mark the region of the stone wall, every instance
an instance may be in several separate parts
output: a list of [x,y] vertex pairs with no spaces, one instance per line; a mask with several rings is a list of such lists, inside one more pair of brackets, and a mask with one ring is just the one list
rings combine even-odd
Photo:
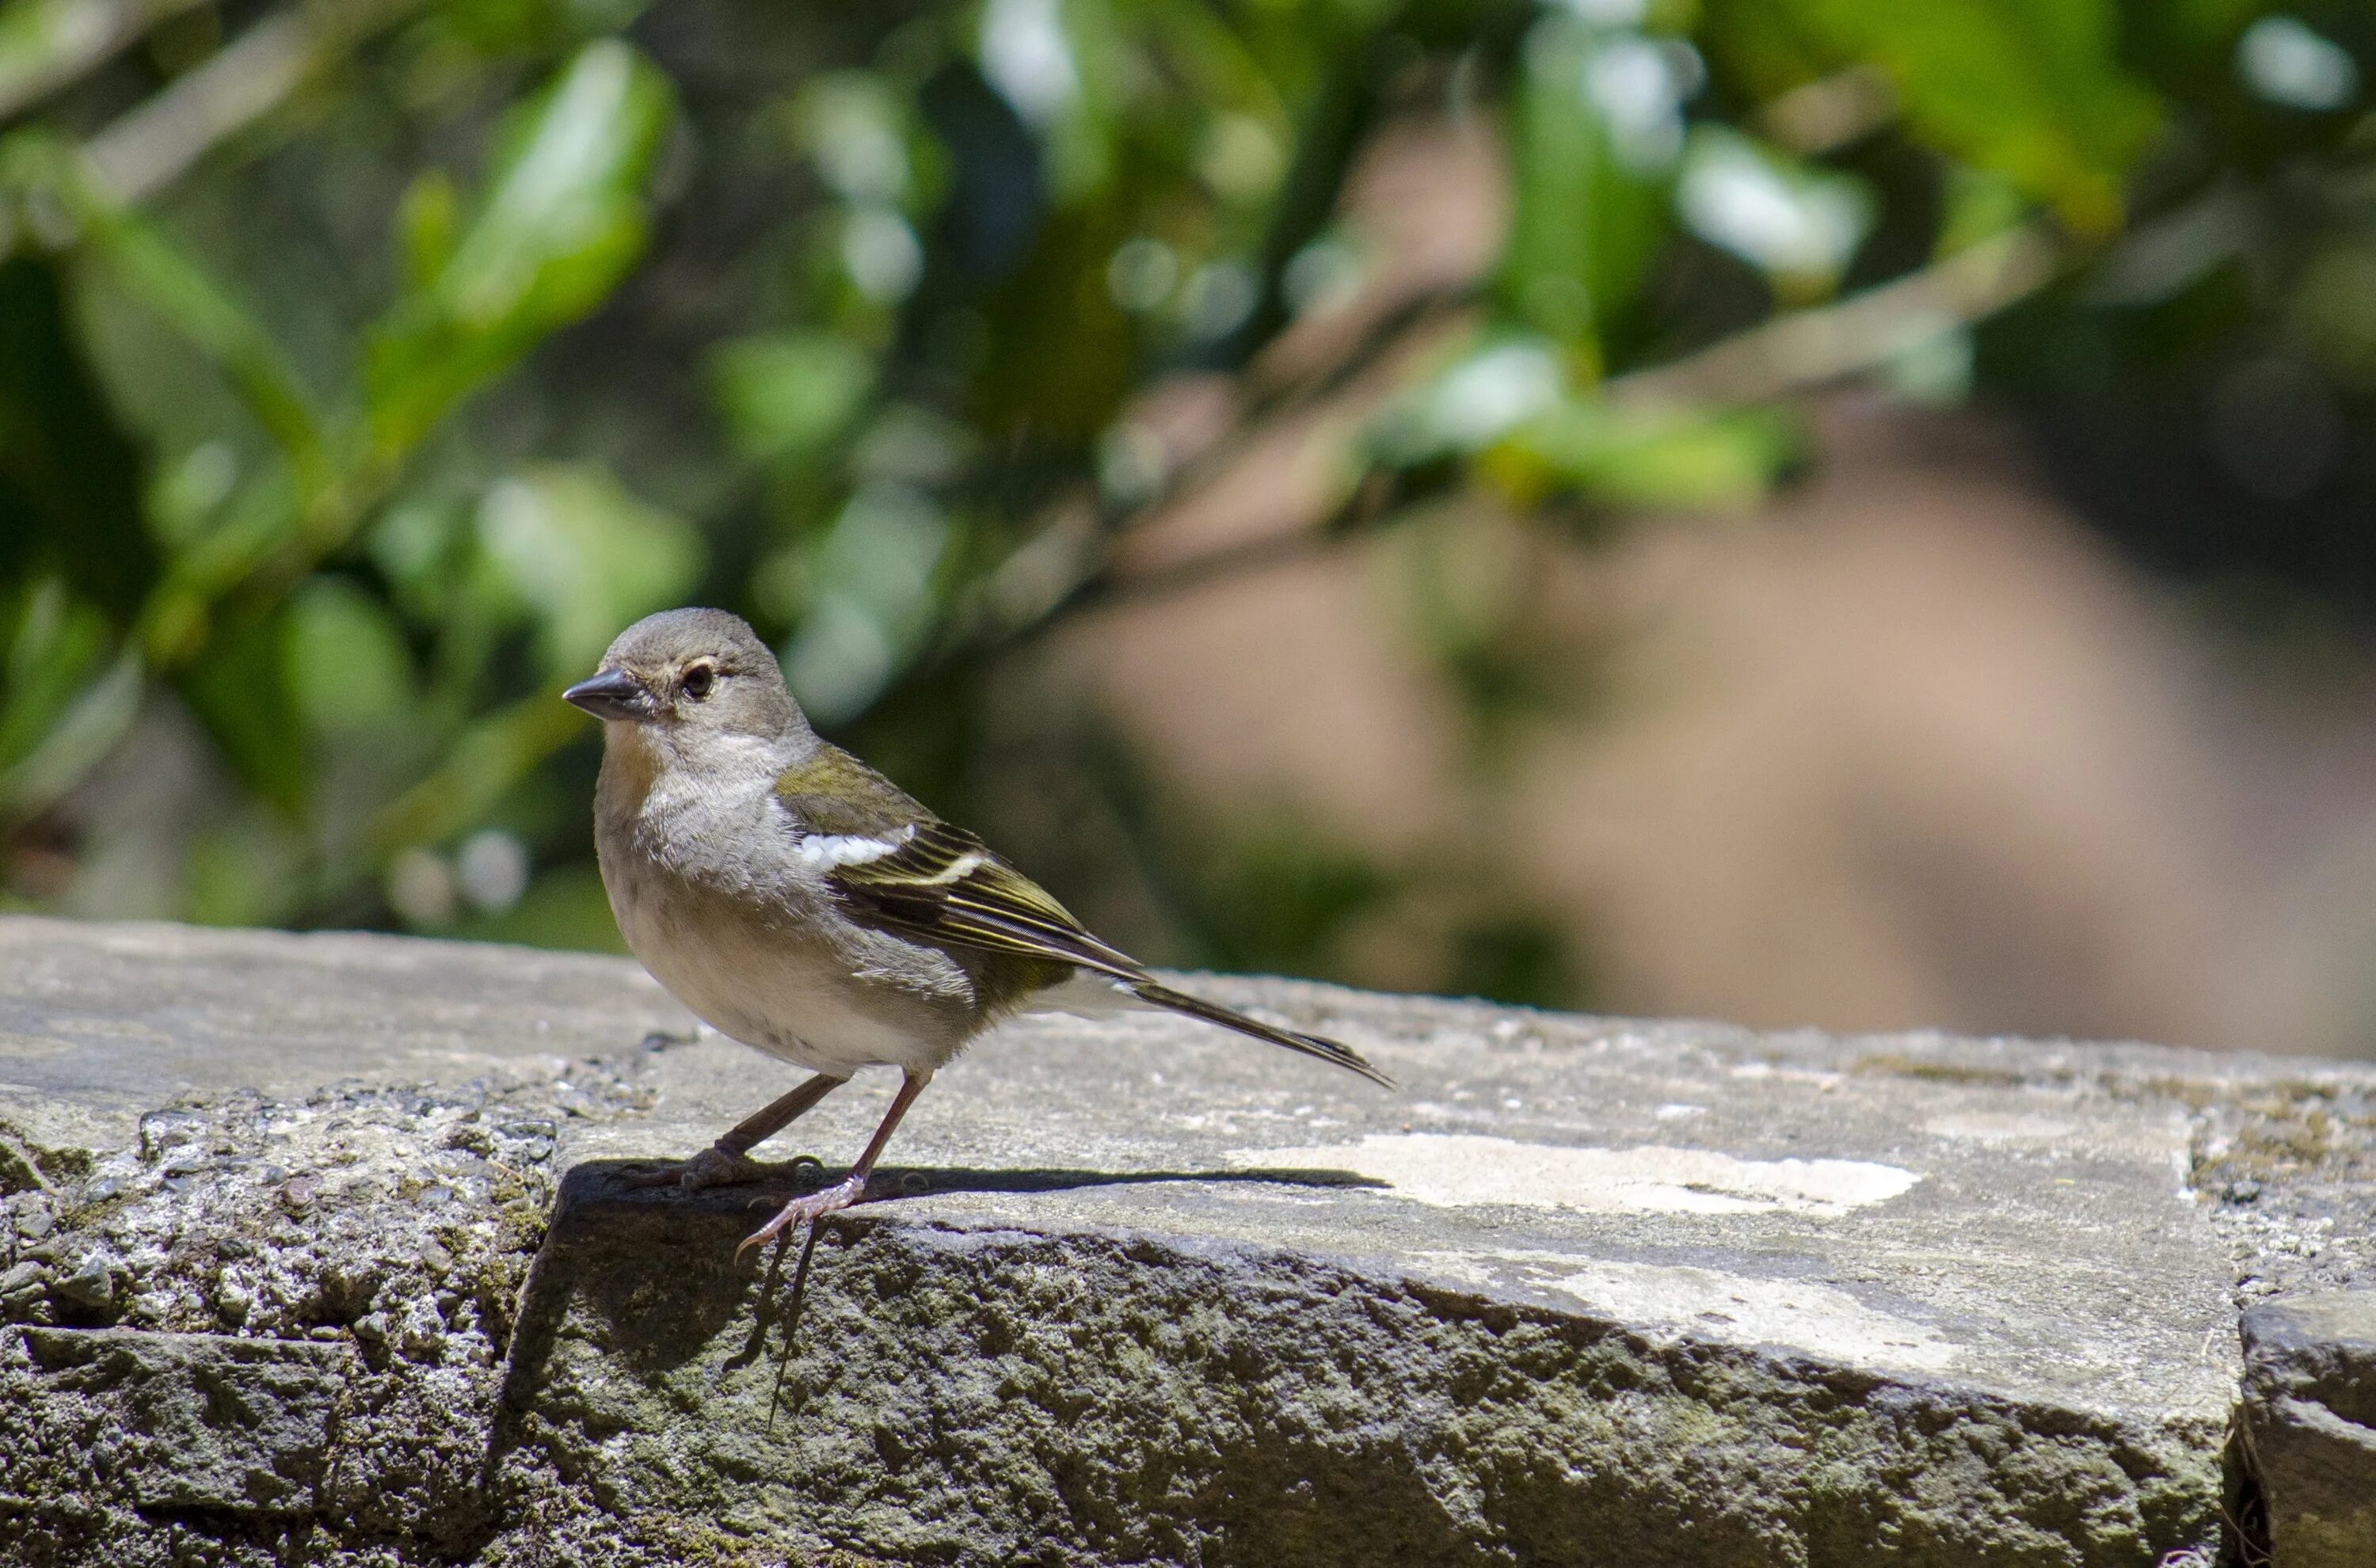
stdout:
[[[794,1075],[689,1022],[629,964],[371,937],[238,933],[0,921],[0,1563],[1374,1563],[2206,1565],[2226,1559],[2314,1568],[2376,1563],[2376,1316],[2352,1287],[2376,1279],[2376,1073],[2363,1067],[2106,1046],[1910,1037],[1856,1039],[1579,1018],[1271,981],[1187,981],[1348,1039],[1399,1078],[1394,1091],[1169,1017],[1017,1025],[939,1077],[891,1149],[885,1198],[826,1228],[788,1360],[783,1257],[733,1252],[762,1214],[751,1193],[628,1186],[627,1171],[696,1149]],[[778,1142],[839,1166],[862,1144],[888,1088],[861,1080]],[[787,1166],[773,1200],[815,1174]]]

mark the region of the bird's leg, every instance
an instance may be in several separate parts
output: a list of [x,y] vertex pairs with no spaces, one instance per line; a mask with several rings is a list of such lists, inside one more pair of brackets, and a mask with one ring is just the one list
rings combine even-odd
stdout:
[[932,1078],[932,1070],[909,1070],[902,1086],[863,1153],[841,1182],[789,1202],[771,1220],[740,1244],[736,1255],[773,1238],[790,1225],[803,1219],[814,1222],[860,1201],[873,1166],[908,1109]]
[[736,1125],[690,1161],[658,1171],[639,1173],[627,1179],[630,1188],[676,1184],[690,1192],[705,1187],[755,1182],[767,1175],[764,1167],[747,1158],[749,1150],[809,1111],[833,1089],[849,1079],[820,1072]]

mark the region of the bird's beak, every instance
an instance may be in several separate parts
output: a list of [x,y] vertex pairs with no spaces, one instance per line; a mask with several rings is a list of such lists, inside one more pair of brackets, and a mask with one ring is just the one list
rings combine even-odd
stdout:
[[636,720],[650,717],[655,709],[652,695],[642,683],[624,670],[607,670],[565,690],[563,699],[604,720]]

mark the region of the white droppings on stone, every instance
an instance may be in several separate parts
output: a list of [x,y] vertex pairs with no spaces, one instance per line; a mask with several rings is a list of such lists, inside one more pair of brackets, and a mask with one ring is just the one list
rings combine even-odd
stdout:
[[1773,1080],[1812,1085],[1820,1088],[1836,1087],[1843,1075],[1835,1070],[1784,1066],[1762,1059],[1737,1063],[1728,1070],[1728,1076],[1737,1080]]
[[2072,1138],[2080,1131],[2076,1124],[2066,1120],[2027,1112],[1969,1111],[1930,1118],[1922,1123],[1922,1131],[1932,1136],[1993,1145],[2053,1143]]
[[1439,1206],[1502,1205],[1606,1213],[1652,1212],[1724,1215],[1782,1211],[1829,1217],[1898,1196],[1920,1180],[1915,1172],[1879,1162],[1832,1158],[1753,1160],[1712,1151],[1653,1146],[1620,1149],[1538,1145],[1484,1135],[1432,1134],[1372,1134],[1356,1143],[1301,1147],[1232,1149],[1227,1157],[1239,1167],[1341,1169],[1385,1184],[1401,1197]]
[[1688,1335],[1699,1339],[1783,1349],[1872,1368],[1936,1372],[1955,1363],[1962,1350],[1926,1324],[1869,1306],[1837,1286],[1809,1280],[1753,1277],[1696,1266],[1590,1259],[1544,1251],[1512,1250],[1485,1252],[1427,1252],[1416,1255],[1426,1273],[1478,1286],[1519,1282],[1568,1294],[1630,1329]]
[[1618,1262],[1596,1262],[1550,1282],[1602,1313],[1627,1324],[1651,1324],[1728,1343],[1781,1348],[1869,1367],[1941,1371],[1956,1361],[1959,1349],[1927,1325],[1872,1308],[1835,1287],[1803,1280],[1754,1278],[1698,1267]]

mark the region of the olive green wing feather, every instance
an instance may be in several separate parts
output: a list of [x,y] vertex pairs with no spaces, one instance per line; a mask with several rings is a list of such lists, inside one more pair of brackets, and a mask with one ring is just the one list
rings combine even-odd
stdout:
[[1329,1039],[1278,1028],[1160,983],[1139,963],[1092,935],[1050,895],[986,849],[974,835],[938,822],[919,826],[894,852],[838,867],[828,875],[855,913],[879,926],[927,940],[961,944],[1039,963],[1067,965],[1107,976],[1146,1004],[1198,1018],[1353,1071],[1388,1087],[1391,1081],[1355,1051]]
[[803,834],[796,849],[817,864],[852,918],[880,930],[938,944],[952,944],[1031,965],[1013,978],[1025,992],[1063,979],[1067,967],[1106,976],[1144,1003],[1199,1018],[1343,1067],[1388,1086],[1391,1081],[1356,1052],[1334,1040],[1276,1027],[1161,984],[1137,961],[1094,936],[1051,895],[988,849],[979,837],[942,821],[854,757],[829,747],[778,778],[776,795]]
[[916,826],[937,822],[931,812],[872,767],[839,747],[821,743],[806,759],[781,773],[776,780],[774,796],[802,835],[887,838]]
[[942,821],[865,764],[838,748],[826,746],[778,778],[775,795],[802,835],[796,849],[823,870],[855,918],[903,935],[1096,970],[1128,982],[1146,978],[1146,970],[1127,956],[1095,938],[1054,898],[992,851],[975,836]]
[[894,851],[836,866],[827,876],[854,911],[881,927],[930,941],[956,942],[985,950],[1084,968],[1128,982],[1146,980],[1148,973],[1137,962],[1093,936],[1054,897],[993,854],[974,835],[938,821],[916,825]]

